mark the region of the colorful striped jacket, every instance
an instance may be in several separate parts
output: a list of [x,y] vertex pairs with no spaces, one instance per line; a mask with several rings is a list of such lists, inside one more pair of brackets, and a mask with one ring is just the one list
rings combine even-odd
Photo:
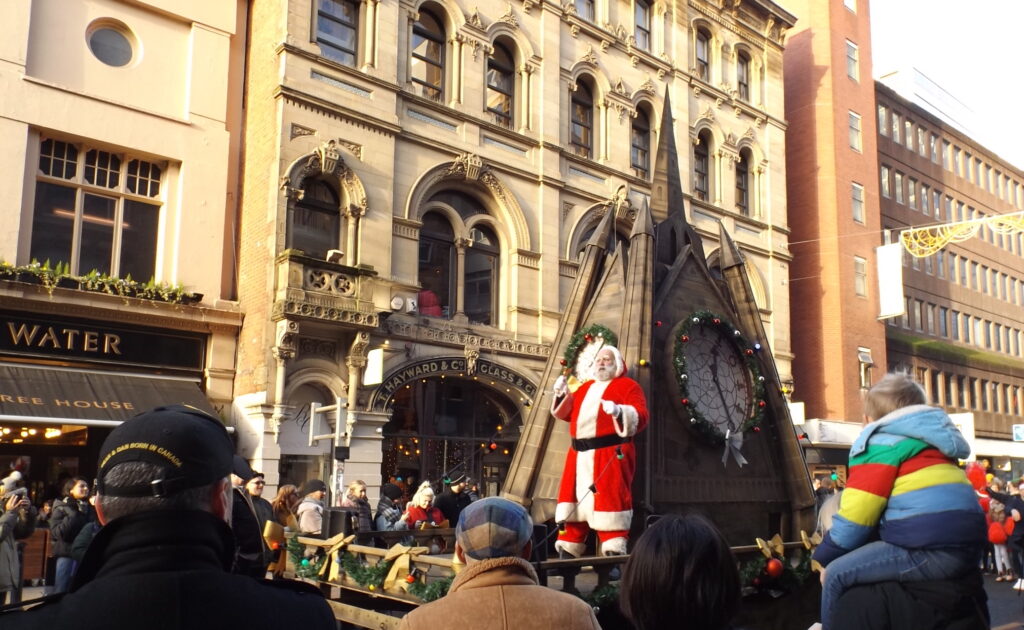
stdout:
[[847,484],[831,529],[813,555],[822,565],[877,538],[901,547],[922,549],[977,545],[984,545],[987,535],[986,522],[972,486],[955,461],[969,456],[971,448],[945,412],[922,404],[899,409],[865,427],[851,448]]

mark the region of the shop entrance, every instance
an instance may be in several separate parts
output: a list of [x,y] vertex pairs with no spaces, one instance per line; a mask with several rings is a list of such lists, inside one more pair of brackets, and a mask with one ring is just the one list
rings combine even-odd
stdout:
[[439,376],[414,380],[397,389],[394,394],[391,419],[383,428],[382,479],[394,481],[400,479],[413,490],[422,480],[429,480],[440,486],[445,478],[457,475],[467,475],[478,483],[480,496],[493,496],[499,494],[515,449],[521,424],[520,409],[507,394],[485,384],[476,378]]

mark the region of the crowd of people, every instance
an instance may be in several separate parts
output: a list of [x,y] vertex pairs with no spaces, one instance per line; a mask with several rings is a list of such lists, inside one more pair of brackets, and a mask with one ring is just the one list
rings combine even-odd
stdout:
[[[40,522],[47,524],[54,558],[53,583],[42,603],[0,616],[3,628],[178,627],[271,627],[336,628],[333,614],[317,589],[283,577],[287,563],[284,549],[272,548],[266,534],[270,524],[298,534],[326,537],[328,486],[320,479],[281,485],[272,501],[262,497],[267,479],[236,454],[221,421],[187,407],[165,407],[146,412],[114,429],[102,445],[95,488],[82,477],[68,477],[57,500],[43,514],[30,504],[20,471],[12,471],[0,485],[0,598],[19,589],[18,545]],[[865,395],[865,427],[853,445],[843,488],[824,479],[816,489],[822,542],[813,553],[822,568],[821,628],[825,630],[919,628],[981,629],[989,626],[982,570],[1023,591],[1024,485],[1006,484],[979,465],[959,468],[970,447],[945,413],[927,405],[923,389],[906,374],[889,374]],[[542,586],[530,561],[535,541],[532,519],[521,505],[499,497],[478,498],[474,482],[462,475],[448,474],[441,488],[396,477],[383,484],[374,508],[365,481],[353,480],[335,504],[348,513],[351,530],[372,542],[374,533],[455,527],[454,555],[462,567],[445,597],[417,608],[402,619],[401,629],[459,626],[488,629],[520,627],[601,628],[594,610],[580,599]],[[618,608],[635,630],[670,628],[729,630],[742,595],[738,563],[723,536],[708,517],[697,513],[657,517],[633,543],[620,583]]]

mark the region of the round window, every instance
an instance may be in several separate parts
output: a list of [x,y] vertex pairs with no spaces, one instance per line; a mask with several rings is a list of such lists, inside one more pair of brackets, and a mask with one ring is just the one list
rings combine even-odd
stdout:
[[120,30],[104,24],[89,33],[88,38],[88,43],[91,51],[95,57],[105,64],[116,67],[124,66],[131,62],[133,55],[133,48],[128,36]]

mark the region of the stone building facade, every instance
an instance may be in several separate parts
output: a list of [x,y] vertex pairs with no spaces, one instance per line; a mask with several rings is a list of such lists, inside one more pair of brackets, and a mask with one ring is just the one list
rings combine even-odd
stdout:
[[35,0],[0,3],[0,225],[0,466],[20,457],[33,484],[56,483],[59,472],[93,477],[99,444],[111,427],[155,404],[189,402],[229,417],[233,396],[236,343],[242,317],[234,298],[234,244],[242,74],[245,1],[218,2],[155,0],[145,2]]
[[[246,315],[239,342],[234,411],[242,446],[274,484],[338,473],[333,484],[360,478],[374,488],[389,477],[432,479],[465,472],[480,479],[483,493],[496,494],[514,451],[524,409],[547,383],[538,382],[550,344],[585,241],[605,212],[616,212],[617,233],[626,237],[637,209],[664,191],[651,190],[665,94],[669,94],[690,220],[713,251],[722,220],[746,254],[781,374],[790,375],[788,269],[782,67],[783,39],[795,18],[769,0],[719,2],[423,0],[255,0],[251,3],[238,296]],[[380,359],[382,382],[366,378]],[[320,414],[313,404],[338,407]]]

